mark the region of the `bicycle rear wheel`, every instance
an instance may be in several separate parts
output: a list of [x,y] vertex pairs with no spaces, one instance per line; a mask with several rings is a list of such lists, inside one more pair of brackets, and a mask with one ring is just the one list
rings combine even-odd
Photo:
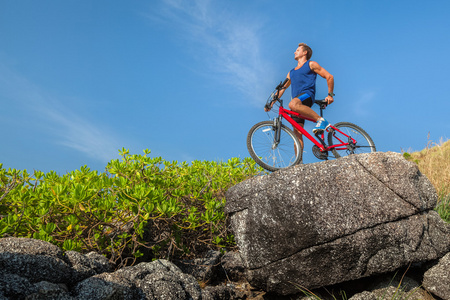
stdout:
[[276,128],[273,121],[264,121],[254,125],[250,130],[247,136],[247,147],[250,154],[257,164],[269,171],[274,171],[298,164],[301,160],[302,156],[302,149],[299,141],[291,129],[282,124],[281,124],[280,140],[277,146],[274,141],[276,130]]
[[[339,130],[330,129],[328,135],[328,142],[329,146],[335,145],[336,147],[331,149],[331,150],[336,159],[337,158],[348,155],[353,154],[376,152],[376,148],[374,143],[370,136],[360,127],[352,123],[346,122],[339,122],[333,126]],[[336,146],[341,145],[343,146]]]

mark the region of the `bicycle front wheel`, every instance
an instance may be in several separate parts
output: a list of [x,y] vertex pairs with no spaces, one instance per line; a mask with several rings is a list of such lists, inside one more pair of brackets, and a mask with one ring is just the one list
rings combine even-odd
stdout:
[[298,164],[301,160],[302,156],[302,149],[299,141],[291,129],[282,124],[280,130],[280,139],[278,145],[275,140],[276,128],[273,121],[264,121],[254,125],[250,130],[247,136],[247,147],[250,154],[257,164],[269,171],[274,171]]
[[353,154],[376,152],[376,148],[374,143],[370,136],[360,127],[352,123],[346,122],[339,122],[333,126],[339,130],[330,129],[328,135],[328,142],[329,146],[335,146],[331,150],[336,159],[337,158],[348,155]]

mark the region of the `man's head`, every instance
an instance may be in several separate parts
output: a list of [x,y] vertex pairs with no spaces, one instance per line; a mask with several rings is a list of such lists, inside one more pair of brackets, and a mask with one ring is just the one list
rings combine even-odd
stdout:
[[312,54],[312,50],[307,44],[303,43],[299,43],[299,49],[300,47],[302,51],[306,51],[306,57],[308,61],[311,58]]

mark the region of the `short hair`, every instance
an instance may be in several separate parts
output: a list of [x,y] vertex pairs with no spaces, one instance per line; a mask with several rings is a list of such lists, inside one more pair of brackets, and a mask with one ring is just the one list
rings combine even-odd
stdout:
[[311,57],[313,52],[311,48],[305,43],[299,43],[299,47],[301,46],[304,51],[307,51],[307,59],[308,61]]

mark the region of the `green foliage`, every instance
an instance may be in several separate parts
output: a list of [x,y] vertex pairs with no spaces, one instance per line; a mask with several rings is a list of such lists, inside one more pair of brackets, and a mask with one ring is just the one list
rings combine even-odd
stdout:
[[439,199],[440,199],[437,204],[435,209],[443,220],[444,220],[448,223],[450,223],[450,194],[445,195],[442,193],[441,192]]
[[151,158],[149,150],[144,150],[144,155],[131,155],[127,149],[121,149],[120,153],[123,159],[109,161],[104,174],[92,171],[86,166],[61,176],[52,171],[45,174],[37,170],[33,174],[13,169],[5,170],[0,163],[0,237],[10,236],[35,238],[51,242],[66,250],[74,250],[83,252],[94,251],[104,254],[120,266],[134,263],[137,258],[144,256],[148,259],[181,257],[193,255],[212,248],[217,249],[235,246],[233,236],[227,230],[227,220],[224,211],[225,200],[224,196],[227,189],[241,181],[258,174],[262,171],[251,159],[233,158],[225,162],[193,161],[191,164],[165,161],[161,157]]
[[419,160],[418,159],[414,159],[410,153],[406,152],[404,152],[403,155],[403,157],[407,160],[415,162],[417,164],[419,164]]

